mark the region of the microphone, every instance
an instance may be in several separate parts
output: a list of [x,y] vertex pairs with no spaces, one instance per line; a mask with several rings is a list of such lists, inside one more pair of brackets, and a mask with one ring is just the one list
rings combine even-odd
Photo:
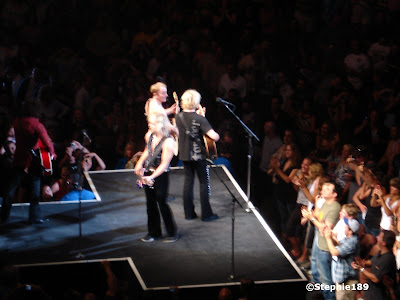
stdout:
[[224,105],[229,105],[235,107],[235,105],[227,101],[226,101],[219,97],[217,97],[216,100],[216,102],[226,104]]
[[82,135],[83,134],[85,138],[88,138],[86,139],[90,142],[88,143],[91,143],[91,139],[88,135],[86,130],[84,128],[82,131]]

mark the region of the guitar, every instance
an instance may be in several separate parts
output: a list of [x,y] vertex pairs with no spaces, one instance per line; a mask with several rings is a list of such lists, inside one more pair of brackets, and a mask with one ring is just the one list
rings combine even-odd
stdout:
[[53,175],[53,170],[52,161],[50,153],[46,150],[46,146],[44,145],[40,139],[39,140],[39,149],[35,151],[31,148],[31,152],[33,159],[38,166],[42,169],[42,175],[45,176],[49,176]]
[[[179,113],[179,100],[176,92],[174,90],[173,95],[173,97],[175,101],[176,105],[176,108],[175,115]],[[178,143],[178,138],[177,136],[173,136],[175,142],[174,151],[174,155],[177,156],[178,154],[178,148],[179,150]],[[172,124],[175,126],[176,126],[176,122],[175,117],[171,119]]]
[[[218,158],[217,148],[216,145],[215,141],[210,138],[206,135],[203,135],[203,138],[208,158],[212,160]],[[202,106],[199,103],[198,111],[199,109],[199,114],[204,117],[205,117],[205,113]]]

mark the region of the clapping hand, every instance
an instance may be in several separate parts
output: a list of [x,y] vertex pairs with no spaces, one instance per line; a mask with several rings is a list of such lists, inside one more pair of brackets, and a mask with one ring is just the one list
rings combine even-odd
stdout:
[[351,263],[352,268],[356,270],[358,270],[364,267],[365,267],[365,260],[364,260],[359,257],[355,257],[355,260],[352,262]]
[[332,238],[332,230],[330,228],[326,227],[324,229],[324,234],[325,238]]
[[312,215],[312,213],[308,208],[304,207],[301,209],[302,216],[308,219],[309,215]]

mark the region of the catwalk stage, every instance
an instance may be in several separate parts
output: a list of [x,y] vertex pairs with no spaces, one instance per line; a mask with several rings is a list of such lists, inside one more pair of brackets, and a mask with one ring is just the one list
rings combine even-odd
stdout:
[[[218,220],[210,222],[202,222],[200,218],[188,221],[184,219],[182,199],[183,181],[183,168],[172,168],[170,174],[170,196],[175,198],[169,202],[179,230],[180,238],[176,243],[164,243],[160,240],[150,243],[145,243],[139,240],[147,233],[147,220],[144,190],[136,187],[136,177],[132,170],[119,170],[91,172],[85,175],[97,199],[92,201],[82,201],[80,209],[78,201],[45,203],[41,205],[43,216],[51,219],[46,225],[30,226],[26,224],[28,213],[28,205],[14,205],[11,214],[10,223],[1,226],[0,254],[11,264],[20,266],[22,278],[27,282],[41,280],[48,283],[48,289],[58,286],[61,277],[63,284],[88,284],[94,286],[103,280],[101,260],[109,260],[113,270],[117,275],[142,290],[167,291],[173,286],[178,286],[181,292],[197,291],[211,289],[219,289],[223,286],[235,287],[239,286],[241,277],[254,280],[257,286],[268,292],[278,289],[282,299],[294,296],[298,299],[304,299],[307,279],[285,250],[262,217],[224,166],[213,166],[210,172],[212,193],[211,204],[214,212],[220,216]],[[195,183],[195,199],[196,213],[200,215],[198,184]],[[194,295],[187,298],[195,299]],[[250,208],[250,213],[245,211]]]

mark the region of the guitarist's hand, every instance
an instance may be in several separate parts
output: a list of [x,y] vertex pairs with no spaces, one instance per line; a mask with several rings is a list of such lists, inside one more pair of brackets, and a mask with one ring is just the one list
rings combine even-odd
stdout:
[[143,177],[142,178],[142,182],[148,186],[150,187],[153,186],[154,182],[154,178],[151,176],[145,176]]
[[139,168],[135,168],[134,171],[136,175],[142,177],[144,173],[145,169],[141,167]]
[[165,110],[168,116],[169,115],[174,114],[176,112],[177,108],[177,106],[175,102],[172,106],[167,109],[165,109]]
[[204,107],[199,106],[199,107],[196,111],[196,113],[202,116],[205,116],[206,110],[206,108]]

